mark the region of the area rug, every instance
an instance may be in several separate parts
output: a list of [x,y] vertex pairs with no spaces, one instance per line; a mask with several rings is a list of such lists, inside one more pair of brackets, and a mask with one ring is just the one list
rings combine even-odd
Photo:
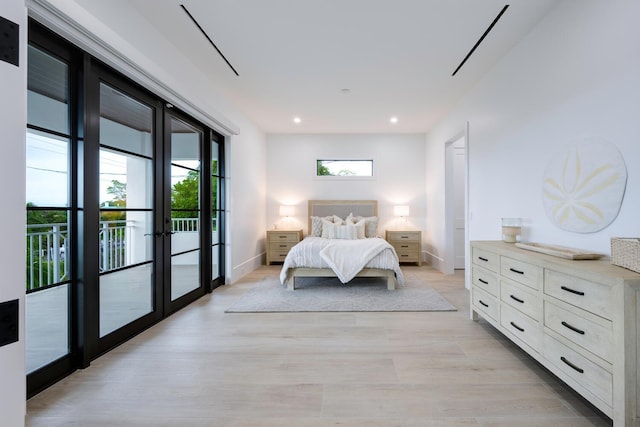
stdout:
[[229,313],[288,312],[382,312],[405,311],[456,311],[457,309],[433,289],[424,284],[415,284],[408,282],[402,287],[394,290],[387,290],[386,279],[370,278],[357,278],[346,284],[342,284],[336,278],[296,278],[296,290],[290,291],[280,283],[277,276],[267,278],[250,289],[224,312]]

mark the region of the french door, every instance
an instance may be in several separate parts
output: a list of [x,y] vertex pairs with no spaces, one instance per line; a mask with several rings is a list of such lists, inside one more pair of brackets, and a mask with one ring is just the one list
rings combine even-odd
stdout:
[[30,22],[27,149],[27,291],[26,306],[27,388],[29,397],[76,369],[89,366],[90,361],[200,297],[224,282],[224,139],[219,134],[83,52],[68,44],[34,22]]
[[[99,231],[94,249],[98,263],[93,263],[98,269],[97,322],[91,322],[93,329],[90,348],[92,355],[101,353],[203,295],[206,291],[204,271],[209,269],[202,256],[209,251],[202,241],[208,232],[207,221],[203,221],[206,210],[200,209],[209,203],[201,176],[203,169],[202,155],[207,149],[205,144],[206,128],[170,106],[163,103],[98,64],[94,64],[89,85],[100,100],[98,104],[99,123],[96,142],[99,167],[97,177],[98,197],[97,204]],[[87,152],[90,158],[93,151],[90,132]],[[86,178],[90,181],[96,178],[94,174]],[[95,193],[89,190],[89,197]]]

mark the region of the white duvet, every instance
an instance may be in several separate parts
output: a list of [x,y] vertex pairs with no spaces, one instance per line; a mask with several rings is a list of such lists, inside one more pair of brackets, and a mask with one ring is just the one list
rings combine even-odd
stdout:
[[342,283],[350,282],[363,268],[370,268],[394,270],[398,285],[403,285],[403,276],[399,266],[398,258],[392,246],[385,240],[381,238],[371,238],[351,240],[333,239],[327,239],[319,237],[308,236],[290,250],[285,259],[280,275],[281,283],[286,283],[288,269],[300,267],[313,268],[331,268]]

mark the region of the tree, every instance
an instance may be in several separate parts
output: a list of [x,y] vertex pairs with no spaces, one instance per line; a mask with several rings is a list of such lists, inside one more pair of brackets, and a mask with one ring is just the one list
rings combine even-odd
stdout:
[[171,197],[172,218],[195,218],[198,216],[199,202],[199,172],[194,170],[190,170],[182,181],[175,183],[172,189]]
[[[111,180],[112,185],[107,188],[106,192],[114,197],[112,200],[103,203],[101,207],[113,207],[126,208],[126,183],[123,183],[117,180]],[[101,213],[101,221],[109,221],[126,220],[126,213],[123,211],[109,211],[103,210]]]
[[112,185],[105,190],[109,194],[114,196],[112,204],[113,206],[124,207],[126,206],[126,183],[123,183],[117,180],[112,180]]

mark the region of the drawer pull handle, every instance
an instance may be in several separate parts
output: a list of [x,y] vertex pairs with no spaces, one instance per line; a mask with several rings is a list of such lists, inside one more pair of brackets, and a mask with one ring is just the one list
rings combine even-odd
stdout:
[[478,257],[479,260],[486,262],[488,262],[488,259],[483,257]]
[[478,281],[484,284],[488,284],[489,282],[481,278],[478,278]]
[[409,248],[409,246],[407,245],[401,245],[401,248]]
[[508,269],[512,272],[523,275],[524,273],[523,271],[517,270],[513,268]]
[[399,255],[402,257],[407,257],[410,255],[404,254]]
[[485,307],[489,308],[488,307],[490,306],[481,300],[479,300],[479,303]]
[[524,332],[525,330],[517,325],[513,322],[510,322],[511,326],[512,326],[521,332]]
[[407,239],[410,237],[408,236],[400,236],[401,239]]
[[524,302],[525,301],[518,298],[513,295],[510,295],[510,298],[514,300],[519,303],[523,304]]
[[277,238],[284,239],[288,237],[284,235],[280,235],[281,236],[277,236],[279,237]]
[[577,295],[584,296],[584,292],[579,291],[569,288],[565,286],[561,286],[562,291],[563,290]]
[[584,373],[584,370],[575,365],[571,362],[567,360],[564,356],[561,356],[560,359],[567,365],[581,374]]
[[579,334],[584,335],[585,333],[585,331],[579,329],[571,325],[564,321],[562,321],[561,324],[567,328]]
[[282,248],[286,247],[286,245],[282,244],[278,246]]

